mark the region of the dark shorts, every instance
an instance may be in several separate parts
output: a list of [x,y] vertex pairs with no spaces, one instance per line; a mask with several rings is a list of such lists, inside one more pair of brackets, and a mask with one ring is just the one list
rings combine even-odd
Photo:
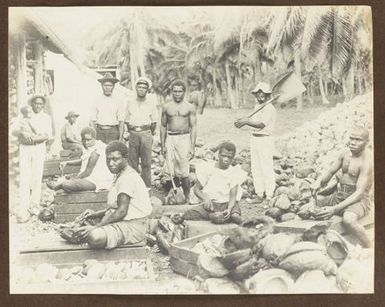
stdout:
[[[325,197],[320,203],[321,206],[334,206],[340,203],[355,192],[355,186],[343,185],[338,185],[337,189],[334,193],[330,195]],[[346,212],[350,212],[356,214],[359,219],[369,214],[371,209],[369,197],[366,194],[360,201],[353,204],[340,211],[339,215],[343,215]]]
[[96,135],[96,139],[99,140],[100,140],[106,144],[110,143],[110,142],[115,140],[119,140],[119,130],[118,126],[114,126],[108,129],[101,129],[101,128],[97,126],[96,129],[97,134]]
[[[190,209],[185,212],[184,217],[187,220],[209,220],[209,216],[210,212],[205,209],[203,205],[196,205]],[[226,203],[213,203],[214,208],[214,212],[221,212],[227,209],[228,205],[227,201]],[[234,206],[231,212],[231,216],[235,214],[241,215],[241,210],[239,206],[238,201]]]

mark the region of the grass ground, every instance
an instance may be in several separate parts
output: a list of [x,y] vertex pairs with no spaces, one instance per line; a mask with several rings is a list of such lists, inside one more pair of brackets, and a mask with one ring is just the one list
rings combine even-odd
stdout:
[[[222,139],[228,139],[234,142],[238,148],[247,148],[249,145],[250,128],[244,127],[238,130],[232,123],[238,118],[245,116],[253,110],[247,109],[240,109],[236,110],[228,109],[218,109],[206,108],[203,115],[198,115],[198,137],[202,138],[205,144],[214,143]],[[291,131],[297,127],[301,126],[304,122],[314,120],[321,113],[327,109],[327,107],[317,106],[315,107],[307,107],[300,111],[293,108],[289,108],[283,109],[277,108],[277,115],[275,133],[277,137]]]

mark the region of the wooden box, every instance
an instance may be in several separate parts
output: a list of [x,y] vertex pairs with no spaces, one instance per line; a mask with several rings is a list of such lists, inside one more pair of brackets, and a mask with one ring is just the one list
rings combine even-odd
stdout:
[[76,217],[87,209],[90,209],[96,211],[106,208],[108,190],[103,191],[94,192],[90,191],[73,193],[56,193],[54,197],[55,222],[58,223],[64,223],[73,221]]

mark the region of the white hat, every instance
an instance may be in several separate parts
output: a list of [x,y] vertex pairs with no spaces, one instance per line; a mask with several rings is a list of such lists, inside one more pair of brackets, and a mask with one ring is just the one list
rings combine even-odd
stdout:
[[149,89],[152,87],[152,83],[150,79],[146,77],[139,77],[135,82],[135,88],[139,83],[143,83],[147,84]]
[[271,94],[272,92],[272,91],[271,87],[269,83],[261,82],[257,84],[255,88],[250,92],[253,93],[258,93],[256,92],[261,91],[267,94]]

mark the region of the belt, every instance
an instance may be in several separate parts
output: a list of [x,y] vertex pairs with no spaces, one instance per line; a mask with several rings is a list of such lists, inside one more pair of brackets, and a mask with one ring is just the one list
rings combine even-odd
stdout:
[[119,126],[117,125],[103,125],[97,124],[97,126],[96,124],[97,128],[99,128],[103,130],[109,129]]
[[133,131],[138,132],[151,130],[151,125],[134,126],[128,125],[127,123],[127,127],[129,131]]
[[171,136],[182,135],[188,134],[191,132],[189,131],[168,131],[167,134]]
[[262,134],[252,133],[252,136],[257,137],[265,137],[270,135],[268,135]]

